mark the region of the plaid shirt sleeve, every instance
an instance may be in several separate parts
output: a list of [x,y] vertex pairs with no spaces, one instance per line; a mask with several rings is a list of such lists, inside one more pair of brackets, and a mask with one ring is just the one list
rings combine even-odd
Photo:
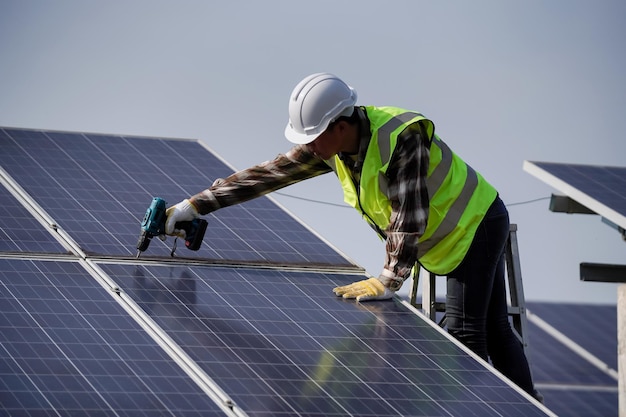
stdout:
[[211,187],[191,197],[190,201],[197,209],[200,214],[206,214],[221,208],[241,203],[266,194],[303,180],[333,171],[326,163],[308,151],[306,145],[297,145],[284,154],[280,154],[274,159],[235,173],[224,179],[217,179]]
[[425,231],[428,219],[429,209],[429,199],[426,181],[429,163],[429,139],[423,139],[417,130],[407,129],[399,138],[387,171],[389,196],[392,204],[392,212],[389,225],[385,231],[387,237],[386,242],[386,259],[382,275],[390,280],[402,282],[408,278],[417,260],[418,241]]

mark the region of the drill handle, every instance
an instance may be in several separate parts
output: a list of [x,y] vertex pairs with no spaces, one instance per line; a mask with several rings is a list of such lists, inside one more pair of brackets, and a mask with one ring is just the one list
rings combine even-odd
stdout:
[[175,225],[175,229],[185,230],[186,234],[185,242],[185,246],[190,250],[195,251],[199,250],[207,228],[208,222],[204,219],[198,218],[191,221],[187,221],[177,222]]

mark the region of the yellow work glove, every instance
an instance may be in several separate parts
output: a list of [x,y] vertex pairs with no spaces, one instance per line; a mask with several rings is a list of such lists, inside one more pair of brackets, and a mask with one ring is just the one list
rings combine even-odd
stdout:
[[368,279],[355,282],[351,284],[334,288],[333,291],[337,296],[341,296],[344,298],[356,298],[357,301],[376,300],[383,300],[391,298],[395,292],[385,287],[383,283],[377,278],[372,277]]

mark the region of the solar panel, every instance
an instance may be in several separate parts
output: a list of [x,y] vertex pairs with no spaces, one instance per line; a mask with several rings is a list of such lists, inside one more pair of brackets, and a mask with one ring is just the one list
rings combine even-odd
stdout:
[[574,416],[597,417],[618,416],[618,396],[616,390],[602,390],[594,391],[588,390],[584,387],[573,387],[560,387],[549,392],[550,397],[546,403],[555,414],[559,416]]
[[[159,196],[174,203],[209,186],[217,178],[229,175],[233,171],[196,141],[168,139],[142,138],[62,132],[47,132],[19,129],[1,129],[0,134],[0,164],[78,243],[84,251],[90,254],[117,256],[131,256],[135,254],[140,222],[153,196]],[[259,261],[294,263],[313,263],[352,266],[351,262],[267,198],[261,198],[208,216],[210,227],[202,249],[197,253],[182,249],[177,253],[181,256],[205,259]],[[154,238],[146,255],[169,256],[172,238],[165,244]]]
[[626,176],[626,167],[599,166],[587,165],[524,161],[524,170],[535,176],[566,195],[622,228],[626,229]]
[[[531,354],[532,362],[538,362],[534,367],[537,381],[547,381],[550,389],[546,395],[546,401],[551,395],[560,405],[554,408],[564,414],[597,416],[614,415],[618,412],[618,392],[617,357],[616,316],[615,307],[605,307],[613,310],[606,320],[591,320],[584,315],[591,314],[597,319],[598,311],[591,312],[593,306],[562,306],[552,306],[538,313],[547,317],[547,323],[581,347],[580,354],[574,352],[570,342],[566,345],[545,334],[533,339],[538,341],[538,346]],[[558,190],[572,200],[564,209],[557,208],[553,211],[586,212],[598,214],[623,235],[626,228],[626,167],[601,166],[525,161],[523,166],[526,171]],[[594,275],[601,280],[606,279],[599,269],[592,267],[588,269],[589,278]],[[567,393],[561,393],[564,387],[577,387],[575,400]],[[602,404],[594,403],[595,407],[589,407],[589,403],[581,405],[581,399],[590,401],[605,400]],[[532,331],[543,333],[541,329]]]
[[615,305],[591,305],[568,303],[532,303],[526,303],[529,310],[581,346],[613,369],[617,370],[617,310]]
[[448,341],[445,336],[397,301],[361,304],[335,297],[330,289],[364,277],[358,275],[194,266],[102,264],[102,268],[213,378],[218,381],[237,404],[250,414],[289,415],[483,415],[529,416],[543,413],[456,346]]
[[570,348],[559,342],[553,337],[531,322],[529,324],[532,339],[530,343],[534,346],[530,353],[529,357],[533,367],[533,374],[536,381],[543,383],[567,385],[581,385],[612,386],[617,383],[613,378],[583,358]]
[[[84,253],[43,254],[47,238],[31,237],[33,245],[19,246],[3,236],[0,254],[0,343],[1,360],[0,415],[27,414],[214,415],[222,412],[230,415],[315,416],[348,415],[435,415],[528,416],[548,414],[484,365],[399,299],[376,303],[358,303],[333,296],[332,287],[365,278],[361,269],[266,197],[208,215],[209,227],[202,250],[171,260],[168,247],[155,238],[149,249],[151,256],[138,261],[133,258],[141,218],[154,194],[173,202],[198,191],[233,171],[197,141],[0,128],[0,162],[3,171],[34,200],[32,204],[1,193],[2,202],[7,202],[6,225],[25,223],[26,228],[53,233],[20,210],[20,202],[52,219]],[[115,283],[119,292],[104,287],[100,282]],[[232,408],[215,391],[234,401]]]
[[[618,414],[618,383],[614,372],[610,373],[607,368],[591,362],[570,344],[566,344],[535,324],[535,319],[530,319],[528,328],[531,347],[529,358],[531,362],[534,379],[545,399],[545,404],[559,416],[576,416],[601,417]],[[539,317],[612,369],[617,369],[617,343],[616,306],[528,302],[526,306],[533,317]]]
[[26,209],[5,187],[0,185],[0,223],[0,252],[19,252],[58,253],[68,252],[63,247]]
[[115,415],[152,416],[173,415],[178,416],[225,415],[217,406],[148,335],[126,311],[76,262],[0,259],[0,415]]

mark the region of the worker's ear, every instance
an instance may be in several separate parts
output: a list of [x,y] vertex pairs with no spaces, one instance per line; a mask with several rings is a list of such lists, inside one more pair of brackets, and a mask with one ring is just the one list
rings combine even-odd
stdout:
[[341,120],[334,123],[334,128],[337,129],[337,132],[342,133],[344,133],[347,129],[349,125],[347,121],[343,120]]

